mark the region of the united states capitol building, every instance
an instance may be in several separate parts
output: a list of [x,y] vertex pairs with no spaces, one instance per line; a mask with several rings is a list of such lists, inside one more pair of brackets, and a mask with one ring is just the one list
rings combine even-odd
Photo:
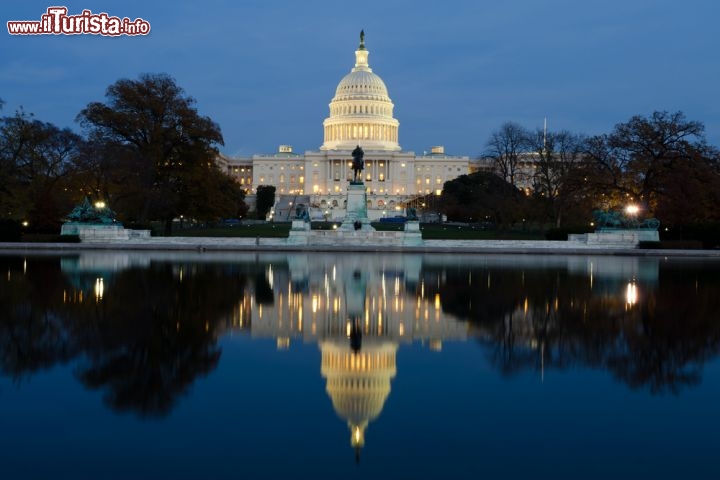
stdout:
[[247,157],[220,156],[218,162],[221,168],[236,179],[249,195],[254,194],[259,185],[271,185],[276,187],[276,206],[273,212],[276,220],[287,220],[298,206],[307,207],[312,218],[341,219],[345,214],[346,187],[353,175],[351,152],[359,145],[364,151],[365,166],[361,176],[367,190],[367,214],[371,220],[403,214],[404,207],[414,200],[429,194],[439,195],[445,182],[479,169],[479,160],[472,160],[467,156],[446,155],[442,146],[431,147],[430,152],[417,155],[411,151],[403,151],[399,142],[399,122],[393,115],[394,106],[384,82],[370,67],[363,32],[355,54],[355,66],[339,83],[329,106],[329,117],[323,121],[324,142],[317,151],[307,151],[303,154],[295,153],[290,145],[281,145],[275,154],[258,154]]

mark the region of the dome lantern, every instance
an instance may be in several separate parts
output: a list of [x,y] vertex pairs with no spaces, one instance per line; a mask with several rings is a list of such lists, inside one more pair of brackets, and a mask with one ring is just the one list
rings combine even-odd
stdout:
[[320,150],[353,150],[358,144],[365,150],[399,151],[398,136],[399,123],[393,116],[393,105],[384,82],[370,67],[368,62],[369,52],[365,46],[364,30],[360,32],[360,43],[355,53],[355,66],[338,84],[335,95],[329,105],[331,114],[324,122],[324,142]]

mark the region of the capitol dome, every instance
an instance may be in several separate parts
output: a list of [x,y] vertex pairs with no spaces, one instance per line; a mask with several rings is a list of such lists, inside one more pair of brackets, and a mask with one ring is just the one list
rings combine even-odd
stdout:
[[329,105],[330,115],[324,122],[324,142],[320,150],[353,150],[358,144],[366,150],[399,151],[398,136],[399,121],[393,118],[393,104],[388,94],[387,87],[381,78],[373,72],[368,63],[369,52],[364,46],[364,33],[361,32],[359,48],[355,51],[356,61],[354,68],[338,84],[335,95]]

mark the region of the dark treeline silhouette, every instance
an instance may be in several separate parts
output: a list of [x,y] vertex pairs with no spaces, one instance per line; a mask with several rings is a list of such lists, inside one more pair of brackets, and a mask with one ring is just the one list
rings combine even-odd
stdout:
[[[245,193],[233,179],[220,170],[215,161],[223,139],[220,127],[209,118],[198,114],[194,101],[170,76],[162,74],[144,74],[136,80],[121,79],[107,88],[105,102],[91,102],[76,116],[84,135],[34,119],[32,115],[20,110],[13,115],[0,118],[0,222],[25,222],[27,231],[59,233],[59,226],[72,208],[87,196],[93,201],[105,201],[118,215],[118,219],[129,224],[147,226],[150,221],[161,221],[169,233],[174,218],[181,216],[203,221],[242,217],[246,212]],[[7,224],[0,232],[0,241],[10,230]]]
[[[655,112],[648,116],[634,116],[626,122],[617,124],[610,133],[590,137],[566,131],[529,130],[513,122],[505,123],[489,137],[484,155],[491,172],[477,172],[445,183],[441,199],[442,211],[452,220],[467,222],[482,221],[494,223],[500,228],[508,228],[521,221],[545,228],[549,226],[571,230],[591,231],[592,211],[597,210],[622,210],[629,204],[638,205],[642,218],[657,217],[662,223],[661,235],[668,238],[692,237],[706,240],[706,246],[720,245],[720,151],[706,143],[703,123],[686,119],[682,112]],[[489,181],[488,175],[494,175],[498,181]]]

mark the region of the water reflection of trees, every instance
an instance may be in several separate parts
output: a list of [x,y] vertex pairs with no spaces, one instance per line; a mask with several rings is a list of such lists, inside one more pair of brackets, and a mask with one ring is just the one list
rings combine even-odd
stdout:
[[18,257],[0,257],[0,270],[5,275],[0,292],[0,372],[11,377],[17,381],[30,374],[68,361],[77,354],[77,349],[70,339],[62,317],[51,298],[62,298],[62,292],[67,285],[57,260],[45,259],[30,262]]
[[[110,272],[104,276],[105,292],[101,299],[92,288],[100,272],[64,271],[57,257],[20,258],[0,256],[0,373],[18,381],[41,370],[72,362],[78,379],[88,388],[100,390],[111,408],[146,415],[166,415],[197,379],[217,367],[221,353],[217,342],[243,299],[254,298],[257,305],[273,305],[276,296],[270,281],[274,269],[284,284],[290,282],[286,264],[269,266],[251,259],[245,263],[152,262],[147,266]],[[491,364],[507,375],[530,370],[563,369],[578,366],[607,370],[628,386],[658,392],[674,392],[701,381],[702,366],[720,349],[720,300],[716,268],[684,263],[679,269],[663,262],[653,279],[636,279],[640,296],[636,304],[626,298],[627,276],[592,277],[565,267],[525,268],[447,264],[436,266],[425,264],[420,275],[404,281],[406,294],[436,298],[445,313],[469,322],[471,334],[488,349]],[[294,291],[304,284],[300,276],[292,281]]]
[[712,269],[686,265],[681,268],[661,267],[658,282],[637,285],[643,294],[636,305],[629,304],[625,294],[627,280],[594,278],[569,272],[565,269],[528,269],[448,267],[426,268],[423,273],[424,285],[429,294],[440,293],[443,311],[470,321],[474,336],[489,349],[491,363],[507,375],[529,370],[562,369],[577,365],[608,370],[618,379],[633,388],[646,388],[653,392],[677,392],[685,386],[700,383],[702,365],[720,350],[720,322],[716,313],[720,311],[719,280]]
[[8,274],[0,290],[0,308],[4,313],[0,322],[0,370],[18,380],[39,370],[71,361],[77,362],[76,375],[85,386],[104,391],[105,402],[115,410],[136,412],[141,415],[165,415],[197,378],[207,374],[217,366],[221,352],[216,342],[225,327],[225,322],[248,286],[248,278],[255,278],[256,268],[220,265],[152,263],[148,269],[130,269],[114,273],[105,283],[107,291],[101,301],[78,285],[84,282],[76,276],[71,280],[61,272],[59,259],[53,258],[25,260],[0,256],[0,268]]

